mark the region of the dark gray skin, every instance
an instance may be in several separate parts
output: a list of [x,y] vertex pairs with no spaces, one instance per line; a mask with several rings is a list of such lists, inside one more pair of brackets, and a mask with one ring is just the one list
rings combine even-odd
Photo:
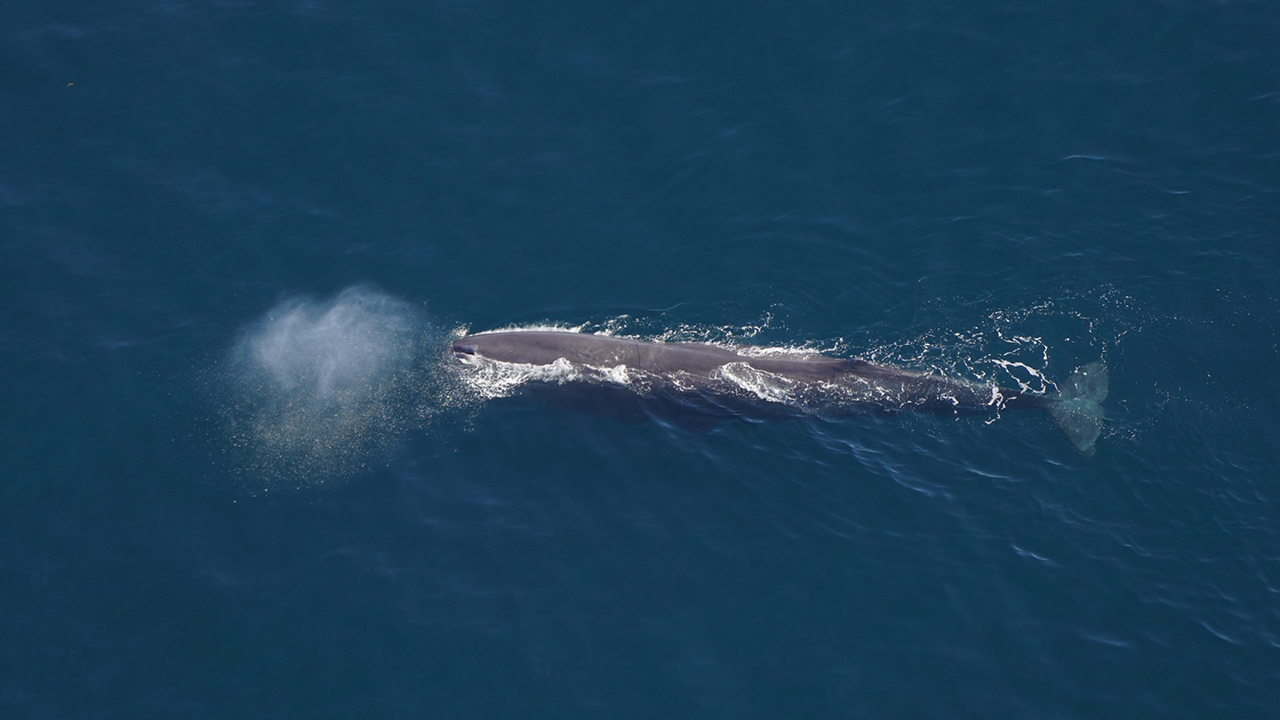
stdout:
[[747,356],[723,347],[699,343],[660,343],[565,331],[520,331],[483,333],[460,338],[452,343],[452,354],[462,359],[481,358],[489,361],[547,366],[561,359],[573,364],[602,368],[622,367],[659,377],[677,374],[700,388],[713,391],[725,384],[716,374],[727,365],[740,363],[754,369],[807,385],[829,384],[841,387],[848,402],[893,410],[905,408],[951,414],[991,413],[1002,409],[1047,408],[1051,401],[1043,396],[945,378],[938,375],[870,363],[859,359],[843,359],[817,355],[799,358]]

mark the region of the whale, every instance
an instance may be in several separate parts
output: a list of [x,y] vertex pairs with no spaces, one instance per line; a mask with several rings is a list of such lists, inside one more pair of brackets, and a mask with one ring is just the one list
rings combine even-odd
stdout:
[[552,370],[535,376],[544,384],[562,386],[571,381],[599,385],[626,383],[637,392],[684,398],[713,398],[717,407],[728,406],[719,399],[732,399],[753,406],[783,405],[801,412],[910,411],[952,415],[994,414],[1007,410],[1035,409],[1047,412],[1082,457],[1093,457],[1106,415],[1101,406],[1108,392],[1108,372],[1101,360],[1078,368],[1053,392],[1035,392],[945,376],[932,372],[814,353],[776,352],[766,348],[732,347],[692,342],[661,342],[563,330],[510,330],[475,333],[455,339],[449,348],[454,359],[462,365]]

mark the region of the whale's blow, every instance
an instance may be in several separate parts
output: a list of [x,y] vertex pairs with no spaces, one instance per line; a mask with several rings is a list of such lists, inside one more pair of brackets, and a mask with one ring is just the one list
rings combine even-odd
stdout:
[[223,367],[222,419],[245,476],[257,483],[313,484],[354,473],[385,452],[403,430],[416,424],[416,408],[424,378],[419,366],[431,328],[412,306],[369,288],[352,287],[327,300],[300,298],[285,300],[244,329]]

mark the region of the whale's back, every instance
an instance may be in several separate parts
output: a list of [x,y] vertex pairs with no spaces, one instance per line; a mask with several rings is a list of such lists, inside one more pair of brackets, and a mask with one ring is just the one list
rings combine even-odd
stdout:
[[660,343],[565,331],[503,331],[467,336],[452,343],[456,355],[475,355],[492,361],[536,365],[549,365],[559,360],[574,364],[603,368],[625,367],[654,374],[685,373],[697,376],[709,376],[726,365],[741,363],[760,371],[804,381],[835,380],[841,375],[854,372],[870,376],[885,373],[887,369],[862,361],[821,356],[791,357],[745,355],[726,348],[704,343]]

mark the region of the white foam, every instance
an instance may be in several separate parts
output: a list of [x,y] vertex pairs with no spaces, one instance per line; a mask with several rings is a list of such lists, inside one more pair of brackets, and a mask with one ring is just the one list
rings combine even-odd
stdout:
[[744,362],[736,362],[723,365],[716,370],[716,375],[721,378],[765,401],[790,405],[794,405],[796,399],[794,393],[798,385],[796,381],[771,373],[759,370]]
[[491,329],[476,333],[472,333],[472,335],[483,335],[497,333],[528,332],[556,332],[581,333],[587,325],[581,324],[577,326],[537,325],[511,326]]
[[471,394],[482,399],[491,399],[509,396],[523,385],[533,382],[562,384],[581,381],[605,383],[622,386],[632,386],[635,379],[632,372],[624,365],[607,368],[573,364],[562,358],[546,365],[500,362],[474,356],[459,358],[466,369],[457,375],[461,383]]

